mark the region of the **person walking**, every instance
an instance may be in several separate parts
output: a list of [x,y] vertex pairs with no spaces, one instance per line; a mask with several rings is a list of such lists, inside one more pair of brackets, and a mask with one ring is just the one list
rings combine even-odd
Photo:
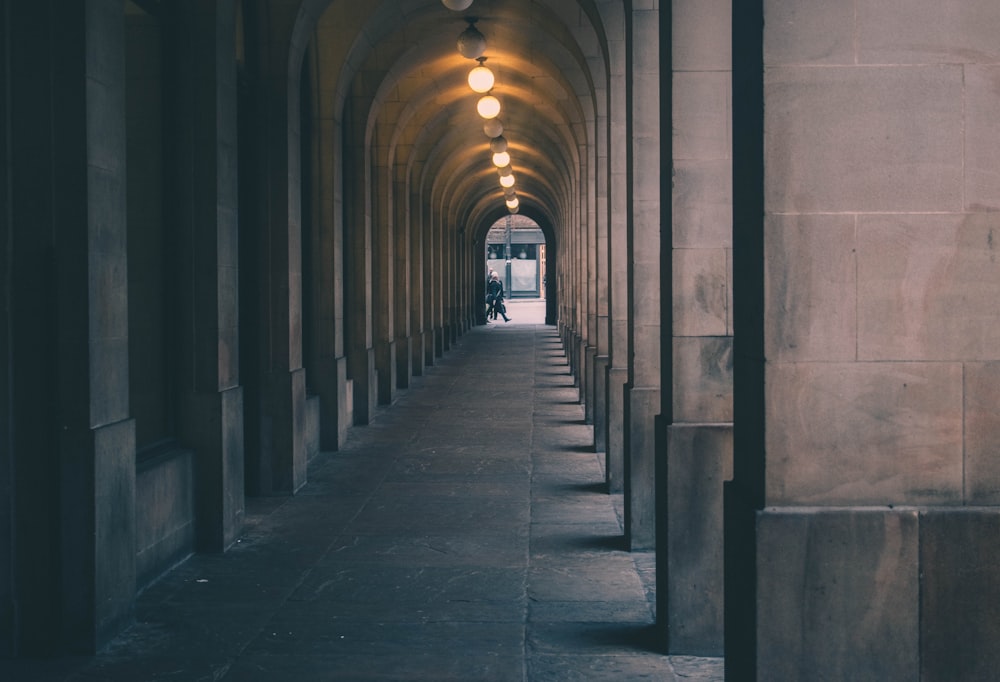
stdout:
[[487,286],[487,301],[489,305],[487,312],[487,321],[491,319],[496,320],[498,314],[502,316],[505,322],[509,322],[511,318],[506,315],[506,309],[503,302],[504,298],[504,286],[497,273],[493,272],[490,277],[490,280]]

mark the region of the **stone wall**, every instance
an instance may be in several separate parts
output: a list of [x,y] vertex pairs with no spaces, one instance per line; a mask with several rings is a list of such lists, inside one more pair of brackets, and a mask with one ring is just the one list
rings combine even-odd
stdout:
[[[994,313],[1000,287],[995,241],[1000,193],[995,170],[999,145],[995,112],[1000,108],[1000,49],[992,38],[1000,27],[1000,7],[994,3],[883,2],[827,3],[764,1],[764,355],[766,359],[764,507],[757,519],[757,630],[759,679],[946,679],[980,679],[997,661],[993,620],[980,609],[965,610],[960,624],[953,603],[975,603],[975,594],[994,594],[1000,581],[989,561],[994,545],[980,529],[997,524],[996,504],[997,458],[988,456],[1000,436],[999,424],[982,406],[996,403],[992,381],[1000,346],[1000,319]],[[956,648],[967,654],[949,666],[944,657]]]

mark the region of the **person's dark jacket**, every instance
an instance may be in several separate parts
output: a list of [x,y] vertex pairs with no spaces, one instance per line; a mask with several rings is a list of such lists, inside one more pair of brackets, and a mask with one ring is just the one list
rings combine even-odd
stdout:
[[487,295],[490,300],[502,300],[504,297],[502,282],[495,280],[491,280],[487,288]]

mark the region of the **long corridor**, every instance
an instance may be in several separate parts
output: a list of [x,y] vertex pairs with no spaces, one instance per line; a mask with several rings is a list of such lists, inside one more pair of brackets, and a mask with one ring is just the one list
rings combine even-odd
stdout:
[[381,408],[372,424],[352,430],[345,449],[320,455],[311,462],[307,484],[296,496],[250,499],[245,532],[235,547],[221,555],[195,555],[139,596],[135,626],[97,657],[44,662],[8,661],[2,680],[90,680],[138,682],[144,680],[320,681],[337,680],[518,680],[722,680],[722,659],[669,657],[658,652],[653,630],[653,554],[623,551],[621,497],[606,493],[602,455],[597,454],[555,327],[529,323],[527,305],[519,313],[514,302],[511,323],[492,324],[470,330],[390,407]]

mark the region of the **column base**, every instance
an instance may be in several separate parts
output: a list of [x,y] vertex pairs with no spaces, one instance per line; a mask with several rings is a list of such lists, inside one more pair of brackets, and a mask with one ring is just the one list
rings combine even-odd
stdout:
[[658,462],[666,462],[665,471],[657,471],[661,510],[665,508],[665,515],[658,516],[657,523],[661,526],[657,544],[666,548],[657,558],[666,562],[663,570],[657,570],[657,596],[663,598],[657,609],[658,621],[665,624],[669,634],[668,653],[697,656],[721,656],[724,652],[724,529],[723,482],[732,477],[733,429],[729,424],[674,424],[666,427],[666,442],[658,447]]
[[770,508],[756,513],[756,672],[759,680],[848,679],[885,679],[956,680],[991,679],[1000,665],[1000,628],[995,609],[1000,597],[1000,509],[994,508]]
[[660,410],[660,390],[656,388],[635,388],[625,387],[625,425],[626,429],[624,485],[625,503],[625,531],[627,543],[631,550],[655,549],[655,502],[655,465],[656,453],[655,422]]

